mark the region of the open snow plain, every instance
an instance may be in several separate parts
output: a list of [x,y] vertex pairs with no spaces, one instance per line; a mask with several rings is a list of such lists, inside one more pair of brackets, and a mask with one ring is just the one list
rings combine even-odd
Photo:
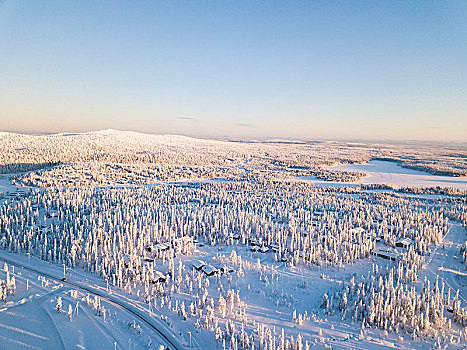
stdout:
[[340,186],[347,185],[370,184],[390,184],[399,187],[448,187],[458,189],[463,191],[467,191],[467,177],[444,176],[432,174],[422,171],[402,167],[395,162],[380,160],[372,160],[364,164],[346,164],[328,167],[328,169],[335,171],[364,172],[367,175],[353,182],[344,182],[326,181],[313,177],[302,177],[303,180],[311,181],[317,185],[324,186],[336,185]]
[[[0,337],[1,349],[256,349],[283,350],[321,348],[350,349],[388,349],[465,348],[467,333],[467,214],[464,176],[467,169],[465,162],[466,150],[459,146],[442,147],[338,143],[228,142],[110,131],[42,136],[2,134],[0,197]],[[382,153],[409,168],[373,159]],[[299,180],[317,176],[325,187]],[[359,164],[331,166],[350,162]]]

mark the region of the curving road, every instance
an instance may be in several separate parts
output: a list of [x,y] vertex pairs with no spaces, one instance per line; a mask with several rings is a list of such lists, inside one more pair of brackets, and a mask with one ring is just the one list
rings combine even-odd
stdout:
[[99,297],[113,305],[128,312],[144,323],[164,339],[170,349],[177,350],[187,349],[186,348],[173,333],[167,334],[154,324],[152,319],[148,319],[145,315],[141,313],[135,308],[129,305],[127,305],[118,300],[91,288],[68,280],[65,283],[61,278],[39,270],[10,259],[0,256],[0,260],[15,266],[46,277],[77,288]]

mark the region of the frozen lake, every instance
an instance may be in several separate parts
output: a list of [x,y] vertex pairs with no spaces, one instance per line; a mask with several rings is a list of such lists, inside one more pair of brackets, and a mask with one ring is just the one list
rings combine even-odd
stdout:
[[377,160],[373,160],[364,164],[348,164],[329,167],[329,169],[344,171],[359,171],[367,173],[369,175],[357,181],[348,183],[342,182],[330,182],[310,177],[302,178],[302,180],[310,181],[318,185],[326,186],[347,186],[350,184],[392,184],[401,187],[413,186],[414,187],[450,187],[462,190],[467,190],[467,177],[455,177],[435,175],[426,172],[403,168],[394,162]]

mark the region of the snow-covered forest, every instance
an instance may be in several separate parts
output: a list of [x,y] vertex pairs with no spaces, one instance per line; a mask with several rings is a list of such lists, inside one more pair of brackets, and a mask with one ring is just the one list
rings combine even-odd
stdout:
[[25,179],[28,184],[36,186],[58,185],[67,186],[75,184],[152,183],[156,180],[166,181],[171,180],[210,178],[272,179],[314,175],[326,180],[353,181],[365,174],[333,171],[324,166],[345,163],[362,163],[372,159],[382,159],[398,162],[403,166],[439,174],[461,176],[467,176],[467,153],[463,147],[452,145],[346,143],[333,141],[314,141],[310,142],[279,140],[259,142],[235,142],[199,139],[170,135],[153,135],[112,130],[76,134],[28,135],[0,132],[0,173],[22,172],[41,169],[38,174],[32,173]]
[[[137,134],[128,132],[107,131],[93,133],[32,136],[5,133],[0,136],[3,182],[8,184],[0,195],[0,258],[21,255],[25,266],[31,258],[95,280],[102,297],[74,291],[58,295],[52,305],[63,321],[77,319],[78,300],[105,323],[119,320],[108,301],[112,294],[129,300],[145,312],[148,319],[157,318],[184,348],[299,350],[315,347],[360,348],[396,347],[417,348],[449,346],[463,348],[467,342],[467,212],[465,192],[454,188],[404,188],[397,190],[389,185],[319,186],[300,180],[301,175],[346,182],[362,177],[365,173],[328,170],[326,166],[338,163],[361,163],[377,157],[400,162],[404,166],[443,174],[466,175],[467,167],[464,149],[421,146],[352,144],[337,142],[298,143],[286,142],[232,142]],[[30,290],[23,277],[5,265],[0,280],[0,308],[17,302],[18,294]],[[142,348],[158,349],[159,343],[152,340],[135,320],[128,327]],[[45,288],[46,279],[42,278],[31,290]]]

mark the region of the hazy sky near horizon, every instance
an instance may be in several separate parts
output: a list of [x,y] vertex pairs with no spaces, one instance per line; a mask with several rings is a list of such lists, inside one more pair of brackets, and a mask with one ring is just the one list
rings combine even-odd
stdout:
[[0,130],[31,132],[81,131],[111,128],[156,133],[168,133],[204,136],[367,139],[467,141],[467,1],[85,1],[0,1]]

